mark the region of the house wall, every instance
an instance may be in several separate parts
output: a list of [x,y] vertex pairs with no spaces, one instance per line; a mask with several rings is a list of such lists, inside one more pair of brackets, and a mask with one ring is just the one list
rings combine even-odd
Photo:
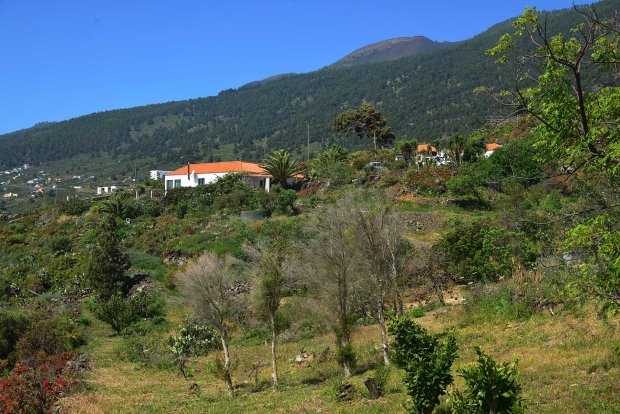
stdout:
[[[183,175],[165,176],[165,187],[166,191],[170,189],[182,187],[195,187],[199,185],[199,180],[204,179],[204,183],[200,184],[209,184],[224,176],[229,173],[219,173],[199,174],[191,173],[188,179],[187,173]],[[255,188],[265,188],[266,191],[269,191],[270,185],[270,177],[244,177],[244,180]]]

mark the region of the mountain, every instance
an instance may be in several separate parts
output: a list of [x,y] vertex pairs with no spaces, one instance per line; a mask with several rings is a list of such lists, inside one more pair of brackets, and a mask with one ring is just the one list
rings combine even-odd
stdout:
[[[169,168],[188,160],[194,162],[216,159],[260,160],[270,151],[277,148],[286,148],[301,155],[306,142],[308,124],[313,152],[339,140],[331,131],[331,120],[344,109],[359,105],[364,99],[373,101],[385,115],[397,138],[413,138],[421,142],[445,139],[456,132],[466,133],[485,124],[490,116],[499,114],[503,109],[486,96],[474,94],[474,89],[482,85],[511,86],[508,72],[483,53],[505,33],[514,31],[510,21],[505,21],[468,40],[425,51],[399,59],[347,66],[330,66],[311,73],[290,75],[222,91],[216,96],[96,113],[61,122],[46,124],[0,136],[0,169],[27,163],[34,165],[43,162],[79,159],[78,167],[86,165],[95,169],[106,160],[126,166],[139,162],[154,168]],[[547,13],[547,26],[550,33],[566,32],[581,21],[581,16],[571,9]],[[620,9],[620,0],[605,0],[596,4],[600,15],[608,15]],[[351,146],[366,144],[352,141],[344,144]]]
[[345,67],[353,65],[394,60],[415,55],[419,53],[448,46],[450,42],[436,42],[423,36],[416,36],[414,37],[402,37],[390,39],[378,42],[358,49],[339,60],[332,66],[339,67]]

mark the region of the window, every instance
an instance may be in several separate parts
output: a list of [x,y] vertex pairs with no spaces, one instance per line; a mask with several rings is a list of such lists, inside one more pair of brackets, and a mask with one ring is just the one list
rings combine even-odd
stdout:
[[199,178],[198,181],[198,185],[204,185],[205,183],[205,178]]
[[181,180],[179,179],[175,180],[174,181],[174,188],[180,188],[181,186]]
[[166,180],[166,190],[169,190],[173,188],[173,180]]

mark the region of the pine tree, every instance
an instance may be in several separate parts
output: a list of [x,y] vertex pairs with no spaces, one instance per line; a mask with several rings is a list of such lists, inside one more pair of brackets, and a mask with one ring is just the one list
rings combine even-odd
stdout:
[[107,299],[116,294],[123,293],[126,286],[126,273],[129,268],[129,261],[126,255],[120,250],[118,240],[115,234],[115,225],[113,217],[108,217],[103,223],[97,236],[96,243],[91,251],[88,265],[87,276],[91,286],[101,298]]

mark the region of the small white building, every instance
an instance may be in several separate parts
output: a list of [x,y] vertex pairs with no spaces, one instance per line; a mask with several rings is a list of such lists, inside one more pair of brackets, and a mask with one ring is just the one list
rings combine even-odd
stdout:
[[100,195],[109,194],[119,189],[117,186],[111,185],[113,186],[107,186],[97,187],[97,195]]
[[171,172],[172,171],[160,170],[150,170],[150,178],[154,180],[160,180],[165,177],[165,175]]
[[258,164],[240,161],[232,161],[230,162],[221,162],[197,164],[189,164],[184,166],[165,175],[165,187],[166,191],[177,188],[186,187],[194,187],[211,183],[224,176],[230,173],[240,173],[244,174],[243,180],[251,185],[255,188],[262,188],[269,193],[270,186],[273,177]]

